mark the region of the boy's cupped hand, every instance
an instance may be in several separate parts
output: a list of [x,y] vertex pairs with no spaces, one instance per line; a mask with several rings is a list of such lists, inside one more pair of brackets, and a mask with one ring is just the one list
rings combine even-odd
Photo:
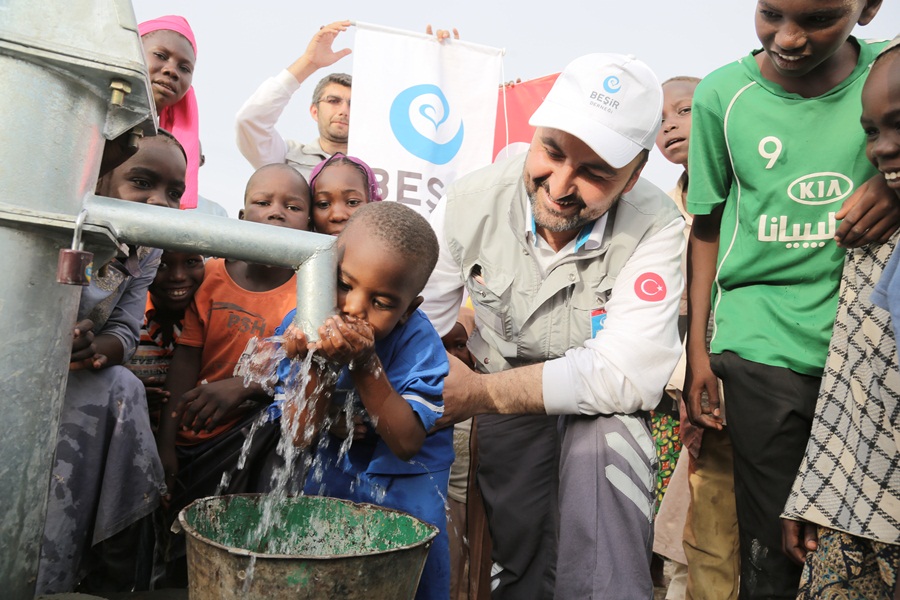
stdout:
[[372,327],[367,321],[348,315],[337,315],[328,319],[319,329],[320,338],[316,346],[318,353],[329,361],[343,365],[364,363],[370,359],[374,353],[375,348],[374,331]]
[[291,323],[283,334],[283,348],[287,357],[292,360],[296,358],[304,359],[310,350],[315,350],[315,343],[310,343],[303,330]]

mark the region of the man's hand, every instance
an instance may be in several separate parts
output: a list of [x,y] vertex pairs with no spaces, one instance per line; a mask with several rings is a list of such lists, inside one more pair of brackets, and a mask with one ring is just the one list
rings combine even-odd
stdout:
[[849,248],[861,247],[874,242],[885,243],[900,226],[900,199],[887,185],[883,176],[879,174],[862,184],[844,203],[834,217],[841,222],[834,238],[839,246]]
[[303,56],[310,64],[317,69],[330,66],[351,53],[351,49],[345,48],[335,52],[332,48],[332,44],[339,33],[347,30],[353,24],[348,20],[335,22],[321,27],[311,39]]
[[443,416],[437,420],[434,429],[439,429],[453,425],[483,412],[478,393],[481,375],[474,371],[453,355],[448,353],[447,355],[450,366],[449,374],[444,381],[444,389],[443,393],[444,409]]
[[[426,35],[435,35],[438,42],[442,42],[445,40],[450,39],[451,35],[451,31],[449,30],[438,29],[436,33],[433,32],[432,25],[429,23],[426,27]],[[452,37],[456,40],[460,39],[459,33],[457,29],[453,27],[452,32]]]
[[790,559],[799,565],[804,565],[808,553],[816,551],[818,544],[818,536],[817,525],[803,521],[798,521],[781,518],[782,534],[782,550]]

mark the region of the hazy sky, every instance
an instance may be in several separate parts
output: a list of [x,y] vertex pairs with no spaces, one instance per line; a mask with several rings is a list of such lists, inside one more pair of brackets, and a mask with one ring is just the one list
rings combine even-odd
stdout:
[[[457,27],[465,40],[506,49],[503,79],[529,79],[560,71],[574,57],[593,52],[632,53],[646,62],[662,80],[675,75],[703,75],[759,46],[753,26],[756,2],[752,0],[628,0],[621,1],[495,2],[480,0],[462,0],[432,4],[419,1],[371,1],[322,2],[273,0],[203,2],[178,0],[135,0],[133,4],[138,22],[166,14],[180,14],[189,20],[197,37],[198,57],[194,79],[201,120],[201,138],[207,163],[200,171],[200,194],[224,205],[233,218],[242,205],[243,189],[253,170],[235,147],[234,114],[260,83],[299,57],[320,25],[345,18],[422,32],[429,22],[437,28]],[[308,111],[314,84],[329,71],[353,72],[353,55],[316,74],[299,89],[277,125],[284,138],[307,142],[318,133]],[[900,31],[900,2],[887,0],[872,24],[855,32],[859,37],[890,38]],[[655,150],[643,175],[664,189],[671,188],[679,172]],[[338,37],[334,48],[353,47],[354,28]]]

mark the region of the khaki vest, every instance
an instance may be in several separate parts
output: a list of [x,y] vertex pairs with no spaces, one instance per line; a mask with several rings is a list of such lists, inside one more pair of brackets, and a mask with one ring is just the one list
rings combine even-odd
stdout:
[[448,190],[444,229],[449,249],[461,272],[475,309],[478,325],[468,344],[482,372],[494,372],[556,358],[592,337],[592,311],[599,312],[606,304],[618,274],[640,243],[680,216],[669,196],[643,179],[610,210],[601,247],[589,250],[582,249],[557,265],[543,278],[526,242],[524,228],[527,198],[523,182],[524,156],[519,156],[475,172],[451,185]]

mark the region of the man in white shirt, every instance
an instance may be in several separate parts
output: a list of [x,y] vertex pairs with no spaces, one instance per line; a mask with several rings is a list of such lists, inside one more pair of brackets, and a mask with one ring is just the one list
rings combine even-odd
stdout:
[[493,598],[652,598],[650,567],[656,459],[646,411],[655,407],[682,350],[676,325],[682,288],[681,261],[684,221],[665,193],[639,178],[661,122],[662,91],[656,77],[641,61],[621,55],[595,54],[576,59],[566,68],[529,122],[537,128],[528,153],[477,171],[453,183],[431,216],[442,249],[438,264],[424,292],[423,308],[443,336],[453,327],[464,288],[474,303],[477,328],[468,342],[480,375],[453,359],[444,390],[445,416],[438,424],[448,424],[478,414],[479,480],[485,500],[493,543]]
[[318,70],[330,66],[352,52],[349,48],[333,51],[332,44],[337,35],[351,25],[351,21],[339,21],[323,27],[314,35],[303,55],[279,74],[266,80],[245,103],[236,115],[238,148],[255,169],[271,163],[288,163],[308,179],[313,168],[320,162],[337,152],[347,154],[352,76],[344,73],[332,73],[323,78],[314,90],[310,114],[318,124],[319,137],[306,144],[284,139],[275,128],[278,119],[293,95],[304,81]]

